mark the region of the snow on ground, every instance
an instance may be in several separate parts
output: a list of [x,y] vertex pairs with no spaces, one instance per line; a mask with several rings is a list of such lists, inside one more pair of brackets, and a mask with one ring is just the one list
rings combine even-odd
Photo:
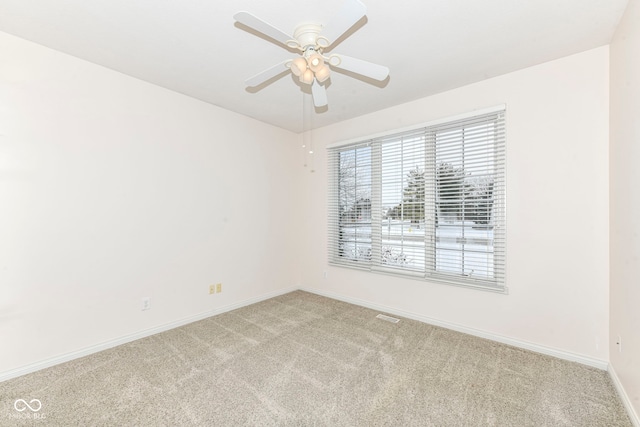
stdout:
[[[477,277],[493,277],[493,229],[478,226],[471,221],[442,221],[435,229],[435,268],[437,272],[469,275]],[[382,235],[382,257],[386,264],[424,272],[426,263],[426,247],[425,238],[427,231],[424,224],[413,224],[409,221],[391,220],[383,220],[381,229]],[[367,258],[371,256],[371,224],[364,221],[342,226],[343,250],[347,257],[354,259],[359,258]]]

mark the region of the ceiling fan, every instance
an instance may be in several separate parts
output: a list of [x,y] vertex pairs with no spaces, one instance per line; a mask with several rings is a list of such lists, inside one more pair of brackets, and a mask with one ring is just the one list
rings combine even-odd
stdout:
[[311,91],[315,107],[327,106],[328,101],[324,84],[330,76],[330,68],[337,68],[379,81],[386,80],[390,70],[386,67],[348,56],[339,54],[324,56],[323,52],[328,49],[366,14],[366,7],[360,0],[347,0],[329,24],[325,25],[305,23],[296,27],[293,33],[293,37],[268,23],[247,12],[242,11],[235,14],[234,19],[238,22],[263,34],[291,49],[296,49],[300,51],[300,56],[277,64],[246,80],[247,86],[255,87],[279,75],[288,69],[304,84],[311,85]]

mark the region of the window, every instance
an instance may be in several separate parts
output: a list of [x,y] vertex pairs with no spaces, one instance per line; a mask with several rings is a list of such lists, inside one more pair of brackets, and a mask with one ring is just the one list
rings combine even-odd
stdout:
[[329,148],[330,184],[329,199],[329,258],[331,264],[401,275],[454,284],[504,291],[505,248],[505,111],[502,107],[462,118],[453,119],[363,141]]

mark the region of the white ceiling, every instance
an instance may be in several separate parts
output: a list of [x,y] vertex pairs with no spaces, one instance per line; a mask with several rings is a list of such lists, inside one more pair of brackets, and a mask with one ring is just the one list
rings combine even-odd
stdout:
[[245,79],[277,63],[295,57],[295,53],[236,24],[232,16],[238,11],[248,11],[290,34],[302,22],[327,23],[344,0],[47,0],[0,0],[0,30],[207,102],[295,132],[326,125],[403,103],[467,84],[607,44],[611,38],[628,0],[405,0],[401,1],[363,0],[368,13],[330,53],[340,53],[388,66],[391,76],[383,84],[364,81],[333,71],[328,89],[329,107],[315,112],[310,99],[290,74],[256,90],[245,87]]

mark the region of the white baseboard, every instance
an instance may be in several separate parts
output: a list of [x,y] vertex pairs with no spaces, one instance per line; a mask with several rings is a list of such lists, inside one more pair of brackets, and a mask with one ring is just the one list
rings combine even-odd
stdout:
[[85,356],[178,327],[200,320],[288,293],[298,289],[334,299],[415,320],[502,343],[594,367],[603,370],[609,370],[609,365],[607,361],[592,358],[503,336],[480,330],[440,320],[355,298],[346,297],[342,295],[304,287],[292,287],[262,295],[194,315],[152,328],[124,336],[65,354],[56,356],[34,363],[8,371],[0,372],[0,382]]
[[524,341],[457,324],[428,317],[414,313],[355,298],[347,297],[342,295],[311,288],[300,287],[301,290],[334,299],[388,313],[433,325],[502,343],[516,347],[551,356],[570,361],[576,362],[603,370],[607,370],[609,365],[607,361],[593,358],[569,352]]
[[252,298],[187,317],[155,327],[127,335],[75,351],[60,355],[4,372],[0,372],[0,382],[24,375],[59,364],[124,344],[162,332],[207,318],[212,316],[230,311],[297,290],[299,287],[292,287],[268,293]]
[[612,381],[623,404],[632,422],[635,427],[640,427],[640,418],[638,414],[635,410],[628,395],[627,394],[612,365],[610,363],[608,367],[608,372]]
[[540,353],[579,363],[608,371],[613,383],[634,426],[640,427],[640,419],[633,406],[612,365],[605,361],[535,344],[432,318],[359,299],[311,288],[299,287],[291,287],[262,295],[201,313],[105,342],[72,352],[50,358],[8,371],[0,372],[0,382],[24,375],[111,348],[213,316],[230,311],[297,290],[301,290],[334,299],[434,325]]

